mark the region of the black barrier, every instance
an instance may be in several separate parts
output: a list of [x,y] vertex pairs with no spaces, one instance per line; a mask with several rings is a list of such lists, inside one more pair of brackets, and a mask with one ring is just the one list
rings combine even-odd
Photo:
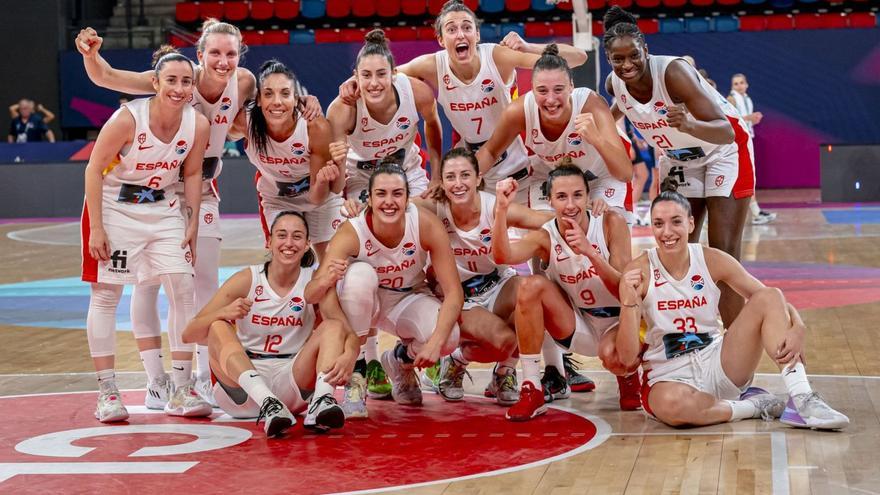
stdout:
[[859,202],[880,201],[880,145],[821,144],[820,149],[821,197],[823,202]]

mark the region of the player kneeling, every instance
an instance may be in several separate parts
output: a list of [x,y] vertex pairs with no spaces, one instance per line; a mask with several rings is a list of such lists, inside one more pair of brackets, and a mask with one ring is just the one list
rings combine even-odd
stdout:
[[[307,226],[301,214],[289,211],[278,214],[270,232],[271,259],[263,265],[254,265],[235,274],[224,284],[200,313],[188,324],[183,337],[185,342],[208,342],[211,370],[215,380],[213,392],[218,405],[229,415],[239,418],[255,417],[263,421],[267,437],[279,436],[297,422],[292,414],[308,409],[303,426],[321,432],[344,426],[344,414],[333,396],[335,386],[345,384],[352,372],[359,345],[343,314],[322,313],[323,321],[317,324],[315,308],[304,301],[303,292],[313,273],[314,254],[310,249]],[[335,292],[329,291],[326,297],[335,297]]]

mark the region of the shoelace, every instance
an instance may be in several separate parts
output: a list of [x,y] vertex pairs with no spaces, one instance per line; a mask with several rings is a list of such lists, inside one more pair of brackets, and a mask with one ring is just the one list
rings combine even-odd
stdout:
[[549,373],[549,374],[545,372],[541,379],[542,384],[546,383],[546,390],[552,393],[558,392],[563,390],[567,384],[564,377],[563,377],[557,372],[555,373]]
[[569,375],[579,375],[579,367],[581,363],[573,358],[570,354],[563,354],[563,364],[565,372]]
[[317,408],[322,404],[337,405],[336,401],[330,394],[326,394],[313,401],[313,402],[309,408],[309,414],[314,413]]
[[282,404],[276,399],[270,397],[263,403],[260,410],[257,418],[256,423],[259,424],[261,420],[271,415],[274,415],[282,410]]
[[462,387],[463,381],[465,374],[470,380],[473,384],[473,379],[467,368],[457,363],[453,359],[453,363],[448,369],[447,374],[452,376],[443,377],[451,382],[454,387],[458,388]]
[[515,376],[512,374],[505,374],[500,381],[499,390],[516,391],[516,385]]

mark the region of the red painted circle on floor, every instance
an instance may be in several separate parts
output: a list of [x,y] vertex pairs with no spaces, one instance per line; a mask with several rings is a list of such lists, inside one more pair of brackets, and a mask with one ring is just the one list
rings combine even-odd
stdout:
[[[0,398],[0,414],[5,419],[0,425],[0,493],[85,493],[154,492],[183,489],[193,494],[246,492],[310,494],[385,488],[469,476],[525,465],[583,448],[591,440],[603,441],[594,423],[583,416],[551,408],[544,417],[525,423],[513,423],[504,419],[504,409],[489,401],[472,398],[460,403],[447,403],[435,395],[426,394],[423,407],[403,407],[387,401],[369,402],[370,419],[349,421],[343,429],[327,435],[310,434],[299,424],[282,440],[267,440],[261,428],[253,422],[223,422],[206,419],[188,420],[157,414],[133,414],[125,425],[178,425],[183,430],[172,433],[130,433],[83,438],[70,442],[73,446],[94,448],[81,457],[62,457],[53,449],[52,456],[34,455],[15,450],[25,440],[52,433],[100,427],[110,432],[117,426],[99,424],[93,417],[95,393]],[[187,425],[230,427],[249,431],[252,437],[232,446],[195,453],[139,457],[129,455],[142,448],[184,444],[199,438],[186,432]],[[195,462],[181,474],[127,474],[43,474],[52,471],[103,469],[108,465],[95,463],[174,463]],[[143,404],[143,392],[124,392],[124,399],[127,405]],[[28,466],[39,474],[13,474]],[[52,463],[48,467],[20,463]]]

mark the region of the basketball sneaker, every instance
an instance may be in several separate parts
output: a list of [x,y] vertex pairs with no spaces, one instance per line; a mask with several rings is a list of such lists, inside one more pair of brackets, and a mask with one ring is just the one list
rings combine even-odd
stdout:
[[849,423],[849,418],[843,414],[833,409],[816,393],[812,392],[808,394],[801,394],[790,397],[781,416],[781,422],[794,427],[816,429],[840,429],[846,427]]
[[194,389],[193,381],[191,380],[184,385],[176,388],[173,392],[170,399],[164,408],[166,414],[172,416],[197,417],[209,416],[213,411],[211,405],[204,401]]
[[196,380],[194,388],[200,397],[206,402],[214,408],[218,407],[213,394],[213,384],[209,378],[204,380]]
[[266,397],[262,404],[257,419],[258,424],[262,420],[265,433],[270,438],[279,437],[296,423],[295,417],[285,405],[278,399],[274,397]]
[[395,356],[393,348],[384,352],[381,357],[381,363],[392,383],[392,396],[395,401],[400,404],[411,405],[421,405],[422,401],[422,395],[418,377],[412,363],[403,363]]
[[495,398],[497,403],[504,406],[510,406],[516,403],[519,397],[518,386],[515,369],[507,366],[501,366],[501,374],[498,373],[498,365],[493,371],[492,377],[484,392],[485,397]]
[[771,421],[781,416],[785,408],[785,402],[769,392],[763,389],[756,387],[749,387],[746,391],[741,394],[740,399],[751,402],[756,406],[756,413],[753,417],[753,419],[761,418],[765,421]]
[[618,387],[619,391],[619,403],[621,411],[633,411],[641,408],[641,385],[638,372],[635,372],[625,377],[617,376]]
[[464,398],[463,379],[465,375],[472,379],[466,368],[466,366],[460,363],[450,356],[441,358],[440,367],[440,379],[437,386],[438,393],[447,401],[460,401]]
[[325,432],[332,428],[341,428],[344,424],[345,418],[345,414],[343,410],[337,403],[336,399],[330,394],[326,394],[317,398],[313,398],[310,404],[303,424],[305,428],[321,433]]
[[543,374],[540,380],[543,390],[545,402],[549,403],[555,400],[569,399],[571,390],[567,381],[560,373],[554,365],[547,365]]
[[348,382],[345,386],[342,406],[342,410],[346,418],[368,418],[368,412],[366,405],[367,391],[367,383],[363,376],[358,372],[353,372]]
[[514,421],[527,421],[539,415],[546,413],[547,409],[542,391],[536,389],[532,383],[528,381],[523,384],[520,391],[519,400],[505,413],[505,417],[509,420]]
[[163,374],[148,382],[144,402],[146,408],[154,410],[163,410],[171,395],[172,390],[172,386],[170,378],[168,374]]
[[382,399],[390,399],[392,386],[388,379],[384,369],[378,360],[371,360],[367,366],[367,396],[372,399],[382,400]]
[[595,389],[595,385],[594,381],[578,372],[579,362],[572,358],[570,353],[565,353],[563,356],[563,364],[567,381],[572,392],[576,393],[593,391]]
[[99,392],[95,414],[96,419],[103,423],[107,423],[123,421],[129,418],[129,414],[122,401],[121,396],[115,384],[110,383],[108,384],[99,384]]

